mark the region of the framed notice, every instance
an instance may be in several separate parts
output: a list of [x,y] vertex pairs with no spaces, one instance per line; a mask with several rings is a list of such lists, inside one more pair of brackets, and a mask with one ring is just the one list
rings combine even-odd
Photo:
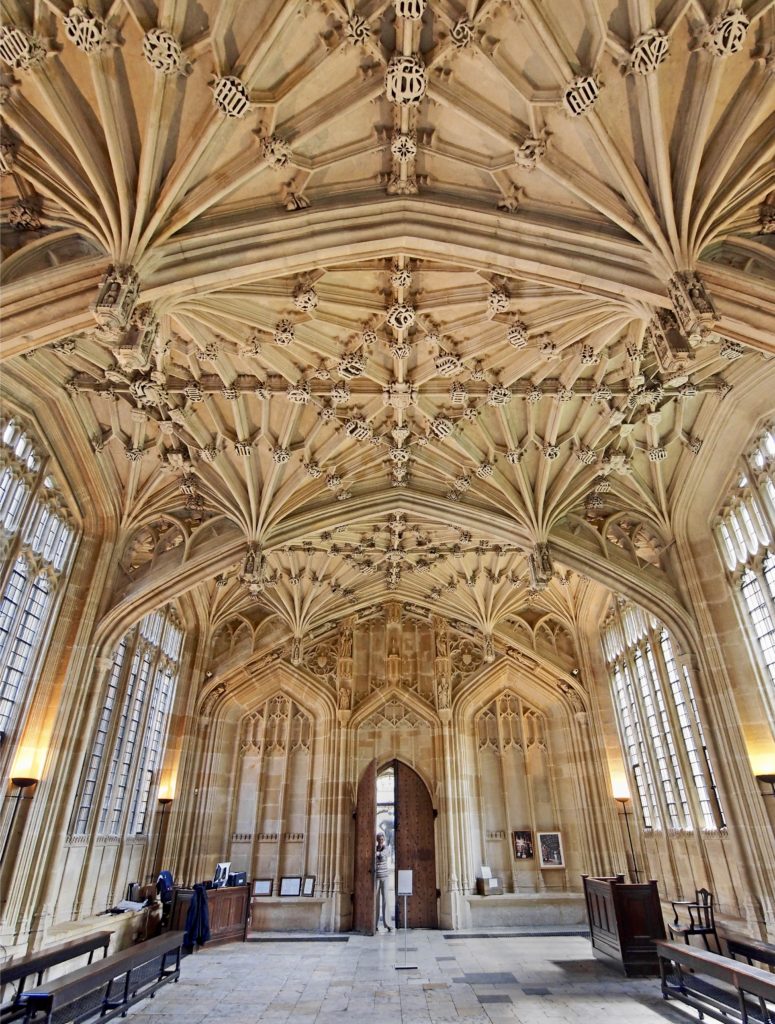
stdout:
[[533,834],[532,830],[516,830],[512,832],[513,849],[515,860],[525,860],[534,858],[534,851]]
[[273,893],[273,878],[263,878],[253,880],[253,888],[252,895],[256,897],[271,897]]
[[565,867],[560,832],[537,832],[536,836],[539,854],[539,867],[543,869],[561,868]]
[[279,896],[286,897],[300,896],[302,885],[302,878],[299,876],[283,876],[280,881]]
[[316,877],[308,875],[304,877],[301,896],[309,897],[314,897]]
[[413,892],[413,870],[398,870],[398,876],[396,896],[411,896]]

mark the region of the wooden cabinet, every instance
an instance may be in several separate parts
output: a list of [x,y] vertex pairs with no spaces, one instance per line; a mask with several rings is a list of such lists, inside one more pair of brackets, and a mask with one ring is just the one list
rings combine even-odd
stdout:
[[583,879],[588,918],[594,955],[615,967],[627,976],[659,974],[659,968],[655,940],[666,938],[656,881],[639,884],[624,883],[620,878],[595,878],[584,875]]
[[[207,890],[209,922],[211,936],[209,942],[213,944],[232,941],[244,941],[247,933],[250,893],[250,886],[244,885]],[[192,889],[179,888],[175,890],[169,928],[173,930],[185,930],[185,923],[193,893]]]

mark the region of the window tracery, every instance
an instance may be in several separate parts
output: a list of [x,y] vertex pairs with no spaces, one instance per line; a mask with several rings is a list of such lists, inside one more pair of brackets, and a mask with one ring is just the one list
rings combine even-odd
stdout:
[[13,418],[0,422],[0,550],[2,557],[0,576],[0,729],[5,734],[12,728],[30,686],[35,669],[45,652],[48,636],[56,619],[55,604],[67,575],[77,534],[69,512],[50,471],[48,455],[19,420]]
[[738,595],[740,609],[749,635],[755,642],[755,650],[763,681],[763,694],[771,719],[775,722],[775,423],[769,423],[758,435],[755,443],[746,456],[741,459],[736,484],[724,503],[716,524],[716,538],[730,580]]
[[146,831],[146,813],[152,788],[158,777],[183,646],[184,633],[172,610],[168,608],[147,614],[120,642],[110,664],[104,698],[89,757],[85,764],[73,830],[77,834],[85,833],[91,825],[101,835],[138,834]]
[[640,805],[643,824],[646,829],[675,831],[714,830],[724,827],[725,823],[697,705],[689,665],[679,656],[669,632],[658,620],[639,607],[628,603],[617,603],[609,614],[602,632],[603,649],[609,670],[623,747]]

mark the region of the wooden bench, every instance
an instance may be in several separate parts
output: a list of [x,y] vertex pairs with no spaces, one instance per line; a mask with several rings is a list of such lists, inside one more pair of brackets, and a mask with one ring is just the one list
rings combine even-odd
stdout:
[[20,999],[28,979],[37,976],[35,984],[39,986],[43,983],[43,976],[48,969],[66,963],[88,953],[88,964],[92,963],[95,951],[101,948],[106,958],[111,935],[110,931],[101,931],[82,938],[61,943],[25,956],[0,967],[0,988],[17,983],[19,984],[12,1000],[0,1006],[0,1024],[19,1019],[26,1013],[26,1008],[20,1005]]
[[62,1024],[72,1021],[84,1024],[94,1021],[106,1022],[117,1016],[124,1015],[131,1006],[147,997],[152,997],[158,988],[170,981],[178,981],[183,931],[166,933],[76,970],[63,977],[22,994],[21,1002],[25,1009],[24,1024]]
[[663,998],[681,1001],[704,1015],[726,1024],[775,1024],[775,977],[769,972],[708,951],[696,949],[680,943],[656,941]]
[[733,959],[739,956],[743,957],[749,965],[753,965],[753,961],[765,964],[770,967],[775,967],[775,945],[749,937],[730,934],[725,937],[728,953]]

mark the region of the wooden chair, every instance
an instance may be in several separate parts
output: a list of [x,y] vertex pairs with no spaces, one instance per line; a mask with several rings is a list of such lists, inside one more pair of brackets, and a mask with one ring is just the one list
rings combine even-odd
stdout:
[[[695,901],[670,901],[674,911],[674,921],[668,925],[672,937],[683,936],[685,944],[690,945],[690,935],[701,935],[706,948],[709,952],[708,935],[712,934],[715,940],[718,953],[721,954],[721,946],[715,925],[714,906],[714,898],[712,893],[704,888],[695,891]],[[681,921],[679,908],[684,908],[688,914],[689,922]]]

